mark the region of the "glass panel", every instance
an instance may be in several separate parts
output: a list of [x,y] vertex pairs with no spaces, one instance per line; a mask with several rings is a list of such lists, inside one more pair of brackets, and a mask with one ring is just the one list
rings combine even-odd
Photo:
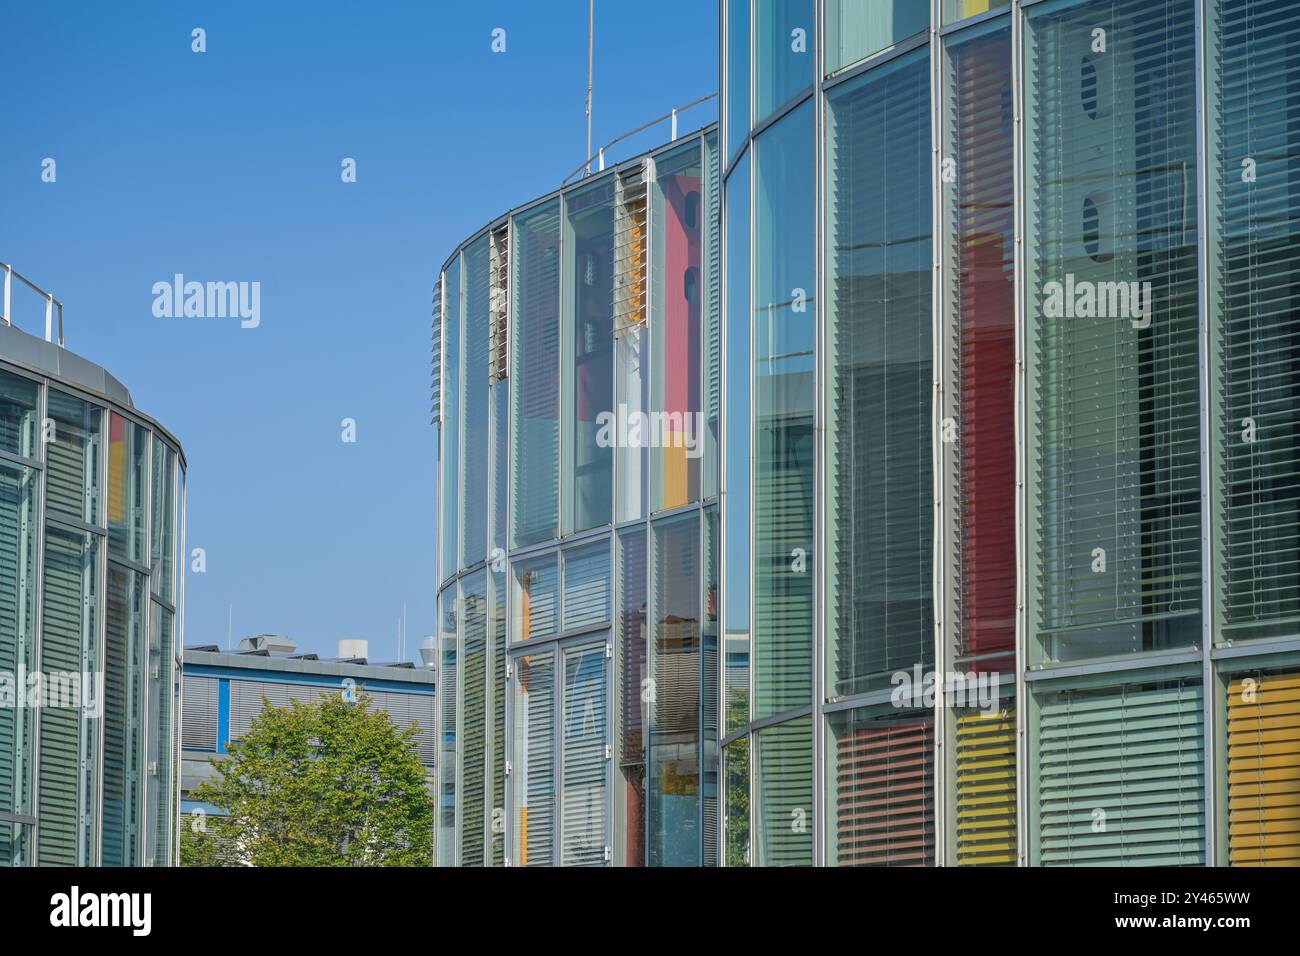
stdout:
[[[1200,640],[1201,576],[1196,194],[1195,16],[1192,0],[1109,0],[1099,3],[1027,9],[1027,315],[1029,562],[1028,614],[1033,658],[1072,660],[1188,646]],[[1094,52],[1097,29],[1105,30],[1106,53]]]
[[460,379],[461,392],[460,405],[462,445],[458,486],[460,510],[461,558],[460,567],[469,567],[485,559],[487,554],[487,513],[490,484],[487,480],[490,448],[488,374],[489,360],[490,291],[489,284],[489,236],[483,235],[464,251],[464,282],[463,357]]
[[627,866],[645,866],[645,729],[648,725],[647,610],[647,533],[643,530],[631,530],[618,534],[619,582],[616,643],[619,676],[618,739],[619,753],[617,795],[620,828],[625,837],[622,862]]
[[814,386],[815,326],[813,110],[809,102],[763,133],[755,143],[754,332],[754,564],[755,718],[809,704],[812,693],[814,510]]
[[176,755],[176,744],[173,717],[178,689],[174,673],[174,614],[156,603],[150,602],[152,618],[149,649],[150,701],[147,760],[156,767],[156,772],[148,777],[146,865],[172,865],[174,836],[176,825],[175,786],[173,774]]
[[[13,684],[9,692],[14,699],[25,684],[16,675],[36,672],[35,614],[37,537],[36,532],[37,471],[0,460],[0,674],[8,675]],[[34,711],[13,701],[0,708],[0,812],[31,816]],[[25,847],[13,841],[22,835],[0,823],[0,866],[7,861],[22,861]]]
[[719,494],[719,480],[722,407],[721,402],[722,372],[722,304],[721,271],[722,267],[720,158],[716,131],[705,136],[704,190],[705,200],[704,223],[704,281],[702,291],[705,304],[703,310],[705,327],[703,357],[705,418],[702,496],[707,499]]
[[744,867],[750,864],[750,780],[750,748],[748,736],[743,736],[725,746],[723,755],[724,765],[725,799],[726,805],[724,822],[726,843],[724,865],[730,867]]
[[933,714],[901,711],[887,706],[879,709],[836,712],[831,715],[827,778],[831,788],[828,811],[829,862],[843,866],[932,866],[935,862],[934,745]]
[[981,14],[990,10],[1005,9],[1010,6],[1010,0],[943,0],[943,21],[944,25]]
[[152,455],[151,592],[169,603],[174,602],[175,559],[178,544],[176,530],[177,524],[176,453],[155,436]]
[[144,713],[146,586],[144,576],[110,562],[108,569],[104,703],[103,814],[101,845],[101,866],[140,866],[142,796],[140,792],[144,746],[141,723]]
[[485,572],[478,571],[462,579],[459,624],[462,645],[458,663],[459,671],[458,693],[461,713],[457,726],[460,748],[457,799],[460,810],[460,866],[483,866],[484,862],[486,814],[487,730],[486,722],[487,690],[487,601]]
[[[826,67],[829,72],[835,72],[852,65],[868,56],[886,50],[903,40],[928,29],[930,24],[930,0],[826,0]],[[959,3],[969,7],[982,3],[987,7],[990,0],[945,0],[946,4]]]
[[29,824],[0,821],[0,868],[25,866],[30,865],[33,827]]
[[515,219],[515,274],[511,349],[512,443],[511,470],[513,546],[519,547],[554,539],[558,531],[559,459],[560,340],[559,309],[560,239],[559,204],[557,199]]
[[704,543],[703,552],[703,617],[701,633],[702,658],[701,665],[701,758],[702,836],[703,866],[718,866],[719,828],[719,702],[719,678],[720,674],[718,601],[719,579],[719,519],[717,506],[709,506],[704,509],[703,520]]
[[572,194],[566,201],[565,296],[572,367],[566,369],[569,404],[566,410],[566,526],[568,531],[579,531],[610,523],[612,512],[613,456],[614,441],[605,420],[615,412],[614,399],[614,179],[608,176],[603,182]]
[[38,458],[37,441],[37,428],[39,417],[39,383],[0,370],[0,450],[32,459]]
[[651,648],[651,693],[652,713],[649,774],[650,866],[700,866],[700,757],[699,734],[700,683],[700,527],[694,512],[652,524],[653,572],[652,584],[654,625]]
[[438,800],[437,865],[454,867],[457,848],[455,827],[457,772],[456,758],[457,740],[457,590],[454,584],[443,589],[439,597],[439,632],[440,660],[438,676],[437,695],[440,701],[440,748],[438,756]]
[[549,652],[516,658],[516,684],[514,708],[514,768],[518,866],[549,866],[554,864],[555,832],[555,735],[556,713],[554,656]]
[[724,559],[726,568],[725,606],[726,704],[725,732],[746,724],[749,716],[750,612],[750,507],[751,451],[750,386],[752,371],[750,356],[750,159],[748,153],[737,165],[726,184],[727,303],[725,400],[726,404],[724,497],[725,529]]
[[726,117],[727,155],[733,158],[746,142],[750,125],[750,0],[727,0],[726,13],[726,54],[727,58],[725,103]]
[[444,272],[442,318],[444,327],[442,373],[443,400],[439,458],[441,471],[439,534],[441,545],[439,575],[442,580],[450,579],[458,569],[459,446],[461,354],[462,272],[461,257],[457,256]]
[[954,632],[958,660],[981,670],[1014,670],[1016,598],[1015,359],[1014,299],[1013,126],[1010,26],[963,31],[947,46],[945,103],[945,221],[947,349],[946,393],[950,405],[941,411],[945,471],[944,497],[955,504],[946,511],[949,552],[959,580],[949,584],[947,618]]
[[597,544],[567,550],[564,554],[563,627],[565,631],[587,629],[606,624],[610,616],[610,550],[607,538]]
[[652,262],[652,340],[653,344],[651,408],[661,415],[661,426],[651,425],[652,511],[673,509],[699,499],[700,457],[703,453],[704,429],[701,396],[702,219],[703,213],[699,142],[658,160],[652,223],[657,232]]
[[64,512],[94,524],[99,524],[99,487],[100,439],[102,412],[100,408],[50,388],[48,395],[49,439],[46,443],[46,509]]
[[508,545],[509,414],[510,390],[509,379],[503,379],[489,388],[491,452],[488,470],[491,492],[489,521],[490,529],[490,549],[488,557],[496,571],[503,571]]
[[97,536],[50,523],[46,526],[41,667],[51,699],[40,714],[39,755],[39,862],[43,865],[90,865],[92,861],[98,724],[91,709],[98,704],[92,676],[98,671],[99,551]]
[[889,685],[891,673],[933,662],[931,426],[932,389],[930,109],[928,55],[918,50],[838,87],[829,100],[828,214],[828,462],[828,694],[846,696]]
[[491,730],[490,777],[491,783],[489,829],[489,866],[503,866],[505,857],[506,808],[506,684],[508,623],[506,617],[506,598],[507,576],[504,571],[489,573],[490,608],[488,614],[488,638],[491,656]]
[[513,562],[515,589],[512,613],[513,617],[512,637],[516,642],[558,634],[559,622],[559,601],[558,560],[555,553]]
[[815,31],[812,0],[755,0],[755,125],[759,125],[775,111],[811,86],[813,77]]
[[[628,421],[640,420],[636,416],[646,415],[649,408],[649,383],[648,368],[645,360],[648,356],[648,333],[643,325],[634,325],[620,332],[616,340],[617,380],[616,384],[619,413],[626,414]],[[645,517],[649,483],[648,454],[643,441],[616,442],[617,470],[617,521],[623,522]]]
[[806,716],[756,731],[756,796],[758,804],[755,820],[757,844],[756,866],[807,866],[813,863],[813,753],[811,716]]
[[600,866],[605,864],[605,827],[607,792],[605,760],[607,713],[605,650],[602,644],[565,651],[562,738],[562,832],[561,864],[567,866]]
[[1209,96],[1211,160],[1209,270],[1214,453],[1212,459],[1215,502],[1216,641],[1293,636],[1300,630],[1300,213],[1300,99],[1300,21],[1294,4],[1218,0],[1210,4],[1211,63],[1216,64]]
[[145,564],[145,525],[146,465],[149,437],[148,431],[114,412],[110,414],[108,502],[109,542],[110,553],[141,564]]

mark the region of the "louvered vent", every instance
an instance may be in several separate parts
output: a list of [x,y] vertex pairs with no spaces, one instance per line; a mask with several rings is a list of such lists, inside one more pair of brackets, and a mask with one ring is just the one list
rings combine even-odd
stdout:
[[509,227],[507,223],[493,231],[491,238],[490,263],[490,280],[491,286],[489,356],[489,384],[493,385],[508,378],[509,280]]
[[441,383],[442,283],[440,279],[434,286],[432,298],[432,347],[431,370],[431,424],[438,425],[441,420]]
[[1255,675],[1233,680],[1227,689],[1229,863],[1234,866],[1300,866],[1300,672],[1269,675]]
[[959,715],[956,724],[956,825],[957,861],[959,865],[1013,865],[1016,861],[1016,765],[1015,748],[1016,720],[1014,712],[987,714],[976,712]]
[[620,175],[618,183],[618,206],[616,222],[615,283],[615,335],[630,328],[644,325],[648,310],[648,186],[654,179],[654,163],[647,159],[639,169]]

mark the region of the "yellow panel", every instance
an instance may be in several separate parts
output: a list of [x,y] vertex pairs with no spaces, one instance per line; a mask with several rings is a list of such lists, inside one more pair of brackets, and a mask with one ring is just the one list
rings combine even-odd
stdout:
[[1227,690],[1228,726],[1228,766],[1229,862],[1235,866],[1300,866],[1300,674],[1259,676],[1231,682]]
[[956,719],[956,799],[957,861],[959,865],[1014,865],[1016,859],[1015,714],[998,713],[990,716],[967,714]]

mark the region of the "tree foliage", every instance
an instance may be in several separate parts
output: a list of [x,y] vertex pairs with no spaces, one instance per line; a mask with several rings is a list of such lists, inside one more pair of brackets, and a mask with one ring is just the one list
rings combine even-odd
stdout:
[[227,759],[211,761],[218,773],[191,792],[193,798],[226,810],[226,816],[209,815],[197,826],[182,826],[182,865],[329,866],[420,866],[432,864],[434,807],[425,769],[416,752],[414,727],[400,732],[385,711],[368,709],[369,698],[361,693],[354,704],[334,695],[309,704],[294,701],[287,709],[264,703],[248,734],[227,746]]

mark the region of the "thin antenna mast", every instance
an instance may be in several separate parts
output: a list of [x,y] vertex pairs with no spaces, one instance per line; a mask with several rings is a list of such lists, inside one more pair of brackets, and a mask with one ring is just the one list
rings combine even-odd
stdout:
[[594,0],[589,0],[588,62],[588,79],[586,99],[587,139],[585,157],[587,161],[586,170],[586,175],[590,175],[590,158],[592,154],[592,114],[593,92],[593,48],[594,26]]

